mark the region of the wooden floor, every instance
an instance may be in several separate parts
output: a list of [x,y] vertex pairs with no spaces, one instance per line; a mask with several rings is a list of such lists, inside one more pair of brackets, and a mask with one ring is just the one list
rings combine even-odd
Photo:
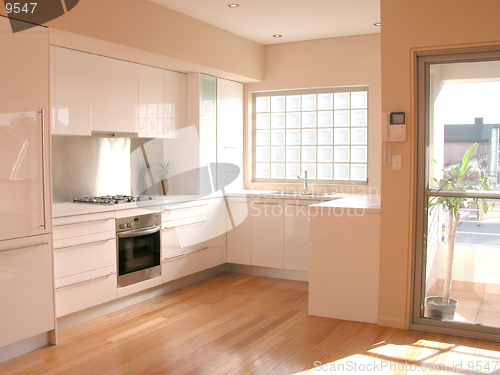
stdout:
[[0,374],[86,374],[205,374],[256,374],[381,373],[410,373],[422,369],[424,373],[461,374],[500,373],[500,343],[495,343],[420,332],[399,330],[374,325],[307,316],[308,283],[227,273],[218,276],[60,332],[58,345],[40,349],[4,363],[0,364]]

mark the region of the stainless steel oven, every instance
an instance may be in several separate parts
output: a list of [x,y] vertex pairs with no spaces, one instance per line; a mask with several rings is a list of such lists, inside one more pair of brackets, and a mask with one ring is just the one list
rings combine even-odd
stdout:
[[146,280],[161,276],[160,255],[161,255],[160,240],[161,218],[160,213],[152,213],[131,217],[116,219],[117,247],[118,287],[123,287],[137,283]]

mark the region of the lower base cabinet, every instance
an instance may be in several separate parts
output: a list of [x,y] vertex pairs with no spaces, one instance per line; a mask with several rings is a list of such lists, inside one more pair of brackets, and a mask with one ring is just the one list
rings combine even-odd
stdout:
[[123,288],[117,289],[116,248],[114,213],[107,212],[54,218],[54,245],[56,316],[60,317],[86,309],[124,296],[196,273],[226,263],[226,206],[223,198],[216,198],[172,205],[162,210],[161,257],[161,277],[147,281],[148,285],[140,287],[136,284]]
[[227,263],[233,263],[305,272],[309,271],[309,250],[310,246],[309,231],[309,210],[307,206],[318,203],[318,201],[307,199],[294,200],[250,198],[230,196],[229,201],[232,212],[246,218],[240,221],[238,226],[228,231],[227,236]]
[[283,204],[282,200],[276,199],[260,199],[252,201],[251,222],[252,231],[251,243],[252,265],[272,268],[283,269],[284,262],[283,253]]
[[289,200],[284,200],[284,269],[298,271],[309,271],[310,230],[308,205],[315,204],[319,201]]
[[58,317],[66,315],[113,300],[117,298],[117,283],[116,268],[113,266],[99,270],[88,272],[74,276],[56,280],[55,290],[56,302],[56,312]]
[[56,316],[59,317],[79,311],[117,298],[116,251],[115,226],[114,212],[105,212],[54,218],[54,277]]
[[51,235],[42,235],[23,239],[1,241],[0,246],[0,348],[13,343],[54,329],[54,314],[52,272]]
[[164,283],[207,269],[209,262],[209,253],[208,248],[203,248],[199,250],[194,250],[191,252],[178,255],[170,255],[172,256],[163,260],[162,267],[162,280]]
[[[252,219],[250,215],[250,200],[245,197],[241,197],[229,196],[228,199],[230,215],[233,220],[227,220],[227,262],[231,263],[247,265],[252,265]],[[232,222],[237,221],[233,218],[237,218],[239,219],[232,228]]]

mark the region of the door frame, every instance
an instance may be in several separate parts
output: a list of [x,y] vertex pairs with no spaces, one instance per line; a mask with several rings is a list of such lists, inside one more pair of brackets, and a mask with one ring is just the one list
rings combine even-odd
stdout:
[[500,60],[500,46],[484,46],[467,48],[443,50],[419,51],[414,52],[415,111],[415,179],[416,185],[414,201],[415,222],[414,239],[413,270],[411,311],[410,322],[410,329],[496,341],[500,341],[500,328],[449,321],[441,321],[420,316],[423,309],[423,292],[425,288],[425,276],[423,272],[426,267],[426,256],[427,204],[428,194],[426,188],[428,184],[427,162],[430,143],[428,128],[430,121],[429,109],[430,83],[430,66],[434,64],[441,64]]

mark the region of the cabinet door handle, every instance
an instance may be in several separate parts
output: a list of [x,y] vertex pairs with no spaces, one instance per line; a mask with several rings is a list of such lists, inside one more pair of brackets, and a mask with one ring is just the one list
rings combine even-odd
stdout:
[[261,205],[272,205],[276,206],[280,205],[279,203],[275,203],[259,202],[254,202],[254,204]]
[[45,230],[47,229],[46,216],[45,190],[45,127],[44,112],[43,108],[38,112],[41,116],[41,143],[42,151],[41,155],[42,171],[42,192],[43,222],[42,226]]
[[62,247],[54,248],[55,251],[58,250],[66,249],[71,248],[82,246],[90,245],[94,244],[107,242],[111,240],[115,240],[115,238],[107,238],[109,239],[95,241],[91,242],[88,242],[80,244],[66,246]]
[[109,273],[109,274],[93,278],[85,280],[75,283],[59,287],[55,288],[57,290],[65,288],[70,287],[81,284],[86,283],[97,280],[106,278],[117,273],[113,272]]
[[179,228],[189,226],[201,224],[207,222],[205,221],[198,221],[200,222],[191,223],[180,225],[169,227],[164,227],[163,230],[167,230]]
[[196,206],[184,207],[177,207],[167,208],[162,211],[164,212],[168,212],[174,210],[176,210],[185,209],[185,210],[194,208],[203,207],[208,205],[208,202],[207,204],[195,205]]
[[48,245],[48,242],[43,242],[41,243],[40,243],[32,245],[20,247],[7,249],[0,250],[0,252],[5,252],[17,250],[29,248],[41,246]]
[[170,260],[171,260],[185,256],[191,254],[205,250],[206,250],[210,247],[205,247],[203,248],[188,252],[178,255],[164,258],[163,262]]
[[114,219],[114,217],[110,217],[110,218],[101,219],[97,220],[93,220],[78,222],[73,223],[69,223],[54,225],[54,227],[58,227],[65,226],[82,224],[91,223],[103,222],[109,220]]
[[311,203],[307,204],[287,204],[287,206],[296,206],[301,207],[306,206],[306,207],[311,204],[315,204],[314,203]]

